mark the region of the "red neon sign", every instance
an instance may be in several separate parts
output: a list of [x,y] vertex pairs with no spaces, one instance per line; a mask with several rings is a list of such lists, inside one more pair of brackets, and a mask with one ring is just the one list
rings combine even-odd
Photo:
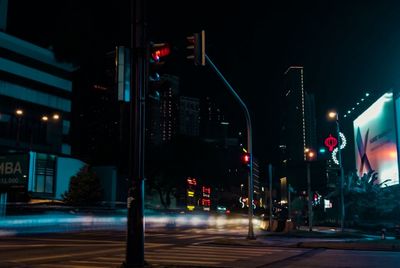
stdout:
[[329,151],[332,152],[337,145],[338,144],[338,140],[330,134],[329,137],[326,138],[324,142],[325,146],[327,146]]
[[202,192],[206,194],[210,194],[211,190],[210,187],[207,187],[203,186],[202,188]]
[[196,179],[192,178],[194,179],[190,178],[189,178],[188,177],[187,182],[189,185],[193,185],[196,186],[197,184],[197,183]]
[[211,204],[211,203],[210,199],[204,199],[203,197],[202,202],[202,206],[207,206],[208,208]]

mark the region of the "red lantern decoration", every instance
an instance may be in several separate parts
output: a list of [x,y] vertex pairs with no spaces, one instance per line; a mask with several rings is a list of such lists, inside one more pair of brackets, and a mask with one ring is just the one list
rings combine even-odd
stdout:
[[327,146],[329,151],[332,152],[337,145],[338,144],[338,140],[330,134],[329,137],[326,138],[324,142],[325,146]]

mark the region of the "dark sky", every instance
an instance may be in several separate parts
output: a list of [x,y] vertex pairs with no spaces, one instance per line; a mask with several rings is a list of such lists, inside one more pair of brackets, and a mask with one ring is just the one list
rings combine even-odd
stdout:
[[[279,97],[282,91],[284,71],[291,65],[304,65],[306,90],[316,95],[318,127],[320,139],[327,134],[329,124],[324,117],[328,109],[336,108],[343,112],[351,107],[368,90],[375,99],[387,89],[399,87],[400,78],[400,4],[395,1],[249,1],[168,1],[146,0],[149,5],[149,37],[156,42],[166,41],[172,43],[177,56],[183,54],[185,37],[195,31],[206,30],[207,40],[207,53],[219,67],[248,105],[253,119],[255,152],[263,159],[272,159],[278,139],[278,129]],[[9,32],[45,47],[52,46],[62,58],[73,60],[82,65],[90,65],[105,52],[120,44],[127,44],[129,36],[128,1],[47,1],[10,0]],[[244,122],[240,109],[212,71],[206,67],[201,69],[190,66],[180,58],[169,65],[181,77],[183,90],[187,95],[213,95],[228,114]],[[352,136],[352,128],[347,128],[348,136]]]

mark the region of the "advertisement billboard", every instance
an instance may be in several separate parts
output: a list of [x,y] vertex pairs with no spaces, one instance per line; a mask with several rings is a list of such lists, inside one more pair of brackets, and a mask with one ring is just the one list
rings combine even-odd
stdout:
[[357,172],[359,176],[373,172],[375,172],[378,178],[377,183],[384,187],[399,184],[399,177],[397,147],[397,138],[395,120],[395,113],[393,95],[391,91],[382,96],[357,118],[353,122],[354,129],[355,151]]
[[13,155],[0,155],[0,186],[24,185],[27,183],[29,168],[29,158],[28,154],[17,154]]

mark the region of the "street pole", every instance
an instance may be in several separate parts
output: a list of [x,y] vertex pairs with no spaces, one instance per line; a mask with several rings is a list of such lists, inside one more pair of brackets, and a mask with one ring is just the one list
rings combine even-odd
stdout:
[[127,220],[127,236],[126,255],[124,267],[143,267],[145,263],[144,258],[144,166],[144,149],[145,127],[145,95],[148,78],[148,49],[146,37],[145,4],[145,0],[131,0],[131,47],[132,51],[131,56],[132,67],[131,84],[130,114],[129,165],[129,177],[131,185],[128,191],[127,206],[128,211]]
[[340,224],[341,228],[341,232],[345,231],[344,230],[345,209],[344,200],[344,195],[343,191],[344,185],[344,173],[342,160],[341,147],[340,129],[339,116],[337,112],[336,115],[336,125],[337,129],[338,149],[338,156],[340,171],[340,193],[341,213],[341,220]]
[[16,142],[16,147],[19,147],[20,145],[20,136],[21,120],[21,116],[17,116],[17,127]]
[[308,200],[308,216],[309,230],[311,233],[312,229],[313,216],[312,207],[312,200],[311,187],[311,183],[310,166],[310,162],[307,162],[307,182]]
[[226,79],[223,75],[208,56],[209,55],[205,55],[206,61],[221,79],[242,107],[244,111],[246,120],[247,132],[247,149],[250,156],[250,160],[248,178],[248,205],[249,203],[248,212],[248,234],[247,239],[255,239],[253,228],[253,221],[252,223],[253,215],[253,160],[252,137],[252,131],[251,120],[249,112],[246,105]]
[[291,220],[291,187],[289,183],[288,188],[288,219]]
[[272,164],[269,164],[268,168],[269,172],[269,231],[273,232],[272,227],[272,221],[273,223],[272,214],[273,210],[272,197]]

